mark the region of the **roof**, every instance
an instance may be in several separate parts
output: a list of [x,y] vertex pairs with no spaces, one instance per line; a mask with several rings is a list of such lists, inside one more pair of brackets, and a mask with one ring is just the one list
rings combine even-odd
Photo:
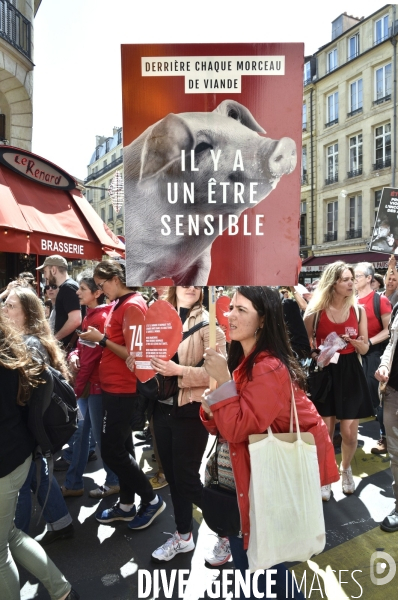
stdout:
[[[120,129],[111,137],[105,138],[103,143],[101,145],[97,146],[93,153],[89,162],[89,166],[90,165],[98,160],[102,157],[109,153],[112,149],[116,148],[120,143],[118,139]],[[109,146],[106,152],[106,141],[109,140]],[[97,147],[100,150],[97,157]]]

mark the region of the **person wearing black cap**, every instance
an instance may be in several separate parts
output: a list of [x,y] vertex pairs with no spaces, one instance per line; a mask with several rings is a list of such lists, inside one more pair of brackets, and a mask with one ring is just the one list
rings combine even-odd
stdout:
[[73,335],[75,331],[80,325],[82,321],[81,311],[79,301],[76,292],[78,288],[78,283],[68,276],[67,266],[68,267],[66,259],[58,255],[53,255],[47,257],[42,265],[38,269],[43,269],[43,275],[48,285],[58,286],[59,290],[56,300],[55,307],[55,319],[54,334],[56,339],[60,341],[64,348],[73,347]]

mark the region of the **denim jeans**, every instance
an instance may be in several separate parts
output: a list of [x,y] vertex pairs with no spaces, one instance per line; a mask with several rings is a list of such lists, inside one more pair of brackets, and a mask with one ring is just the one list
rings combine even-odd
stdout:
[[[272,586],[267,590],[265,573],[259,576],[257,580],[257,588],[260,593],[264,593],[263,599],[275,597],[279,600],[283,600],[293,598],[297,600],[304,600],[304,596],[294,584],[294,591],[292,596],[292,583],[293,579],[291,574],[282,562],[274,566],[270,570],[276,570],[276,573],[271,573]],[[241,572],[243,577],[245,577],[245,572],[249,568],[247,556],[247,552],[243,547],[243,538],[235,536],[229,537],[232,556],[234,562],[235,568]],[[252,600],[259,596],[254,595],[255,590],[251,589],[250,596],[243,596],[241,591],[240,598],[244,598]],[[252,574],[251,579],[254,579]],[[271,595],[276,593],[276,596]]]
[[0,478],[0,600],[20,600],[20,593],[19,576],[15,561],[27,570],[43,583],[53,600],[57,600],[69,592],[72,587],[47,555],[38,542],[15,527],[14,518],[18,495],[18,491],[26,480],[31,462],[30,455],[26,461],[7,476]]
[[386,431],[387,447],[391,462],[391,470],[393,478],[392,488],[396,503],[397,508],[398,506],[398,391],[387,385],[383,403],[384,413],[384,422]]
[[[49,530],[59,530],[65,528],[72,522],[72,518],[69,512],[55,476],[54,475],[47,501],[43,512],[43,516],[47,524]],[[37,483],[36,463],[32,462],[25,482],[20,490],[16,509],[15,520],[16,527],[28,534],[31,517],[32,507],[32,491],[36,493]],[[49,482],[48,471],[46,460],[42,456],[41,461],[41,467],[40,482],[37,497],[40,507],[43,507],[47,494]]]
[[[72,439],[73,443],[72,450],[71,463],[66,475],[65,484],[66,489],[84,489],[83,474],[86,467],[89,451],[89,440],[90,430],[92,427],[93,437],[98,441],[98,445],[101,450],[101,448],[102,408],[102,396],[99,394],[94,394],[85,399],[81,398],[78,400],[79,408],[83,417],[79,422],[78,428]],[[118,479],[115,473],[103,462],[103,464],[106,474],[106,479],[105,484],[109,486],[114,486],[118,485]]]

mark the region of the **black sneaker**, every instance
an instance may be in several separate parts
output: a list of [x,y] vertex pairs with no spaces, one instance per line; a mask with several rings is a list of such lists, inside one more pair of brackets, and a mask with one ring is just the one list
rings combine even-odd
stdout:
[[92,462],[97,460],[98,458],[95,452],[96,451],[90,451],[88,457],[88,462]]
[[49,530],[45,533],[41,539],[34,538],[39,542],[42,547],[47,546],[52,543],[58,540],[66,539],[70,538],[74,536],[74,527],[72,523],[67,526],[61,529],[57,530]]

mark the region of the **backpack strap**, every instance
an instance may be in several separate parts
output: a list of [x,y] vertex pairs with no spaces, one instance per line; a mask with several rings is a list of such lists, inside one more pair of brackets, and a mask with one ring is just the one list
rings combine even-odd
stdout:
[[373,305],[374,313],[379,322],[381,328],[384,329],[384,326],[381,318],[380,303],[380,297],[379,295],[376,291],[374,294],[373,301]]

